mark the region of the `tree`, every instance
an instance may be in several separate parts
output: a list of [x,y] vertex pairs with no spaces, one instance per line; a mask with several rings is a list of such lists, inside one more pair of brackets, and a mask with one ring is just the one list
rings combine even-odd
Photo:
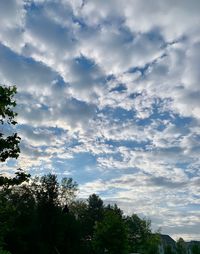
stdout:
[[94,220],[95,221],[97,221],[102,218],[103,210],[103,202],[101,198],[97,195],[95,194],[93,194],[89,196],[88,201],[88,210],[90,214]]
[[[7,125],[5,124],[12,126],[16,124],[15,118],[18,114],[12,110],[16,106],[16,102],[13,98],[16,93],[16,87],[14,86],[10,87],[2,86],[0,84],[0,124],[3,125]],[[12,135],[6,136],[1,131],[0,134],[0,161],[3,162],[8,158],[16,158],[19,156],[20,150],[19,148],[20,138],[17,134],[18,133],[13,133]]]
[[8,189],[7,193],[4,198],[6,198],[4,203],[7,208],[6,211],[6,218],[5,215],[1,218],[5,225],[6,230],[4,230],[4,243],[5,249],[9,250],[12,253],[18,254],[18,253],[22,254],[29,253],[34,253],[33,251],[35,244],[36,226],[37,225],[35,205],[35,200],[32,192],[29,185],[16,185]]
[[78,185],[72,178],[68,178],[66,177],[62,179],[61,182],[59,190],[59,200],[62,206],[66,206],[64,207],[71,205],[71,204],[76,196],[76,195],[78,191]]
[[128,253],[128,239],[126,227],[124,222],[120,215],[116,213],[116,212],[112,210],[109,210],[105,212],[103,220],[99,222],[97,222],[95,226],[94,237],[92,241],[93,246],[95,254],[104,254],[102,253],[114,254],[118,253],[119,254],[124,254]]
[[116,204],[112,205],[109,204],[105,207],[105,211],[112,211],[117,214],[122,218],[123,216],[123,212]]
[[87,218],[87,222],[86,222],[88,237],[92,237],[94,231],[94,227],[96,223],[100,221],[103,217],[104,208],[102,199],[97,195],[95,194],[93,194],[89,196],[88,201]]
[[[79,221],[74,214],[70,211],[66,213],[63,208],[62,200],[60,200],[60,195],[63,186],[63,182],[67,183],[64,188],[70,188],[70,193],[72,192],[73,186],[78,186],[70,179],[66,179],[60,182],[57,179],[56,175],[50,174],[40,177],[36,177],[30,180],[28,184],[18,184],[6,187],[3,186],[0,190],[0,250],[7,250],[14,254],[24,254],[28,253],[49,254],[62,253],[77,254],[81,248],[81,233]],[[69,193],[66,189],[66,197],[63,193],[63,200],[67,200],[69,196]]]
[[[144,244],[141,245],[143,245],[142,247],[143,249],[142,253],[149,254],[158,254],[160,253],[159,248],[159,246],[160,242],[161,244],[160,233],[151,233],[148,237],[148,238]],[[165,249],[165,254],[170,254],[170,251],[169,253],[166,251],[169,251]]]
[[[17,91],[15,86],[8,87],[0,85],[0,124],[5,127],[6,126],[8,130],[10,128],[9,127],[14,125],[17,123],[15,119],[17,115],[17,113],[13,111],[13,109],[16,105],[16,101],[14,99],[14,95],[15,95]],[[15,132],[14,134],[5,136],[5,133],[0,132],[0,162],[3,162],[7,160],[5,159],[12,158],[16,158],[19,156],[20,150],[19,145],[21,138]],[[25,174],[21,169],[17,169],[19,170],[15,173],[16,175],[13,179],[5,177],[0,175],[0,186],[18,185],[25,181],[27,181],[30,176],[29,174]]]
[[177,253],[180,254],[186,254],[186,244],[184,240],[182,239],[184,238],[179,238],[177,242]]
[[[16,158],[19,156],[20,150],[19,148],[20,138],[16,133],[6,134],[6,132],[9,133],[13,126],[17,123],[15,120],[17,113],[12,110],[16,105],[14,98],[15,93],[16,94],[16,86],[8,87],[0,85],[0,124],[2,127],[0,130],[0,162],[5,162],[9,158]],[[5,176],[0,175],[0,253],[8,253],[4,251],[5,239],[8,235],[12,228],[14,228],[14,222],[17,215],[17,211],[16,207],[13,203],[12,196],[12,192],[13,188],[28,180],[31,175],[24,173],[20,168],[18,170],[13,178],[9,178]]]
[[74,215],[70,212],[66,210],[63,201],[67,203],[69,198],[72,202],[72,197],[75,198],[75,193],[77,190],[77,184],[70,178],[65,178],[59,182],[58,181],[56,175],[50,174],[41,177],[35,180],[32,184],[32,188],[34,195],[36,198],[37,226],[38,237],[37,241],[38,245],[37,249],[37,253],[47,254],[56,253],[78,253],[77,250],[80,244],[80,232],[79,225]]
[[58,198],[59,194],[59,183],[58,183],[56,175],[52,174],[48,174],[48,175],[43,176],[40,178],[40,182],[38,187],[37,190],[38,190],[37,197],[38,203],[42,202],[41,203],[51,207],[56,206],[59,202]]
[[5,176],[0,176],[0,187],[3,186],[3,187],[7,187],[17,185],[19,185],[24,182],[29,180],[30,176],[30,174],[28,174],[24,173],[22,169],[17,169],[17,172],[15,173],[15,177],[11,178],[9,178]]
[[193,244],[191,250],[192,248],[192,254],[200,254],[200,245],[196,243]]
[[151,235],[151,231],[150,227],[151,223],[149,220],[145,220],[141,219],[135,214],[133,214],[130,218],[129,215],[126,219],[126,223],[128,230],[129,240],[129,244],[132,252],[138,252],[142,249],[146,248],[146,245]]

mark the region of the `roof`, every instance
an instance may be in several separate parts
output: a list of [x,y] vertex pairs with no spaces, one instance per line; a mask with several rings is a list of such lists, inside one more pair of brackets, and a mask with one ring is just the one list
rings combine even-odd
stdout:
[[169,235],[165,235],[161,234],[160,237],[161,237],[161,241],[164,245],[168,245],[175,246],[176,244],[176,243]]

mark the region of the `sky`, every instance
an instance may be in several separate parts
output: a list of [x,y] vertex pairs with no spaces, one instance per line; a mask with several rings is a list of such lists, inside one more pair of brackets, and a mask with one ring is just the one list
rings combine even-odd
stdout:
[[7,174],[19,166],[34,175],[43,175],[49,172],[57,174],[59,178],[72,177],[79,185],[79,197],[86,198],[93,193],[100,195],[106,202],[117,203],[127,214],[136,213],[142,217],[151,218],[153,229],[161,228],[162,233],[169,234],[176,239],[180,236],[187,240],[200,238],[200,76],[200,0],[41,0],[0,0],[0,84],[16,85],[18,90],[17,99],[18,124],[15,128],[21,138],[21,153],[18,160],[9,160],[1,166],[1,171]]

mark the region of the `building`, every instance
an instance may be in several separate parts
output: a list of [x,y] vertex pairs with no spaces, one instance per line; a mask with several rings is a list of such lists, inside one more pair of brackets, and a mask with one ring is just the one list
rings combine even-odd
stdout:
[[161,234],[160,237],[161,238],[161,242],[159,246],[159,253],[162,254],[166,254],[164,253],[168,250],[169,251],[170,249],[173,254],[173,252],[176,253],[176,243],[169,235],[165,235]]

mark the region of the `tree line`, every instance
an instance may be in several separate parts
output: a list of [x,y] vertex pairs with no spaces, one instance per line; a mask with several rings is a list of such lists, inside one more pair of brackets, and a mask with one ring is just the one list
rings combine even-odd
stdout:
[[[87,200],[75,200],[75,194],[77,191],[77,184],[70,178],[64,178],[59,182],[56,175],[48,174],[48,175],[33,178],[29,177],[21,184],[5,184],[1,185],[0,196],[0,248],[14,254],[37,253],[45,254],[56,253],[71,253],[75,254],[82,253],[93,253],[102,254],[100,253],[120,254],[140,251],[142,253],[156,253],[155,248],[158,240],[155,234],[152,234],[150,227],[150,221],[141,219],[135,214],[131,216],[125,216],[120,208],[116,205],[105,205],[100,197],[95,194],[90,195]],[[20,179],[16,175],[15,180]]]

